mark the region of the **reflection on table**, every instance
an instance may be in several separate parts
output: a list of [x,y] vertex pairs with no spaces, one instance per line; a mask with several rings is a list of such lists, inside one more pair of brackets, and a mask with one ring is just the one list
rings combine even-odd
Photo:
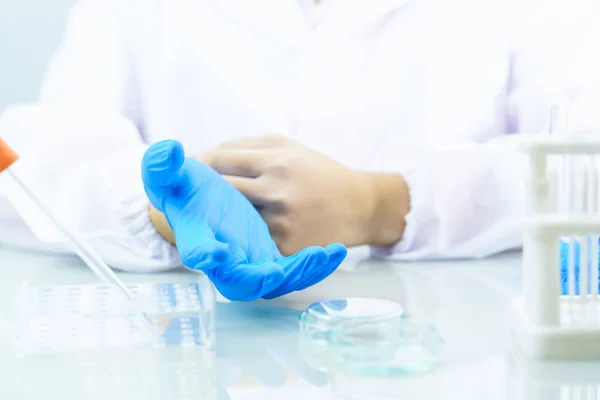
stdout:
[[[272,301],[263,301],[247,304],[221,301],[216,306],[216,369],[219,398],[242,399],[348,399],[359,393],[371,393],[370,399],[377,399],[376,393],[382,393],[380,398],[409,398],[397,392],[410,387],[418,395],[419,390],[428,391],[427,399],[524,399],[599,400],[600,364],[588,363],[531,363],[511,353],[510,300],[520,292],[520,254],[506,254],[490,260],[425,263],[389,263],[366,261],[347,266],[316,287]],[[331,375],[309,361],[301,349],[297,318],[300,312],[313,302],[336,297],[372,297],[388,299],[400,303],[412,317],[434,326],[444,339],[445,365],[434,374],[419,377],[420,382],[399,378],[381,378],[350,379],[345,382],[336,382],[337,394],[332,393]],[[0,285],[0,373],[12,383],[16,374],[15,365],[6,355],[11,355],[16,317],[11,304],[23,280],[45,285],[96,283],[95,277],[73,257],[34,255],[7,249],[0,249],[0,265],[3,275]],[[184,270],[155,275],[118,274],[127,282],[190,282],[197,278],[196,274]],[[148,360],[139,363],[140,371],[159,371],[161,366]],[[177,384],[177,377],[161,371],[164,388]],[[0,397],[10,399],[19,397],[7,387],[1,387]],[[127,367],[114,371],[125,378]],[[46,369],[40,362],[36,368]]]

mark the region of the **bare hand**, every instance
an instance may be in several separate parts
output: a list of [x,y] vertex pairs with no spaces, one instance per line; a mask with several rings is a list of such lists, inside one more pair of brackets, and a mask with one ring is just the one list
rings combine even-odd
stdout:
[[283,255],[290,255],[305,247],[312,245],[325,245],[339,241],[349,247],[369,242],[369,226],[376,208],[374,190],[369,174],[352,170],[321,154],[280,135],[237,140],[227,143],[199,157],[203,161],[219,172],[255,205],[266,222],[273,237]]

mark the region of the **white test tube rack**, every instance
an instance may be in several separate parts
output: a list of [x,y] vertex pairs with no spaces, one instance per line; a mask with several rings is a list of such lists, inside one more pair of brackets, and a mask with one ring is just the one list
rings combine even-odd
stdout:
[[513,353],[514,365],[509,383],[512,389],[510,398],[516,400],[600,400],[600,364],[596,362],[581,361],[577,362],[570,361],[538,360],[526,357],[521,354]]
[[[600,232],[600,195],[599,175],[595,158],[600,155],[600,140],[592,140],[587,138],[539,136],[527,140],[521,148],[528,156],[529,168],[526,184],[527,209],[523,235],[523,291],[521,296],[514,299],[512,327],[514,342],[522,354],[535,359],[571,360],[575,359],[600,360],[600,297],[598,291],[598,236]],[[570,244],[567,269],[568,287],[566,294],[561,289],[561,257],[560,240],[566,238]],[[549,157],[562,158],[561,179],[549,166]],[[576,158],[585,160],[585,166],[578,169],[574,167]],[[575,240],[579,242],[580,250],[578,255],[573,249]],[[578,256],[579,271],[577,280],[574,264]],[[559,204],[566,196],[566,204]],[[575,187],[574,181],[579,181],[579,187]]]

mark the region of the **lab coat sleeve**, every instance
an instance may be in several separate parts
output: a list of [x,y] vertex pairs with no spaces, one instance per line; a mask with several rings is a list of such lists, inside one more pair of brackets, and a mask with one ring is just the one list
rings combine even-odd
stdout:
[[411,208],[406,218],[406,227],[402,240],[393,247],[371,249],[375,256],[396,259],[428,259],[481,258],[507,250],[522,247],[522,226],[525,210],[525,187],[526,159],[517,149],[518,141],[530,133],[542,133],[548,131],[550,106],[553,96],[567,97],[571,103],[570,128],[575,133],[600,132],[599,48],[592,38],[600,37],[595,17],[597,9],[593,2],[575,1],[569,4],[571,8],[561,9],[556,2],[540,2],[536,0],[520,2],[511,17],[512,69],[506,105],[507,135],[485,142],[439,143],[427,149],[420,160],[402,172],[409,187]]
[[[18,173],[44,201],[48,207],[68,225],[83,235],[109,264],[118,269],[133,271],[153,271],[169,269],[181,265],[177,251],[156,232],[149,218],[148,205],[141,180],[141,159],[146,147],[136,81],[135,61],[129,40],[131,25],[127,19],[133,2],[129,0],[82,0],[72,9],[62,43],[51,61],[38,104],[14,107],[6,111],[0,122],[1,134],[21,153],[21,159],[16,167]],[[9,189],[7,196],[36,236],[43,241],[68,250],[63,237],[56,232],[17,195]]]

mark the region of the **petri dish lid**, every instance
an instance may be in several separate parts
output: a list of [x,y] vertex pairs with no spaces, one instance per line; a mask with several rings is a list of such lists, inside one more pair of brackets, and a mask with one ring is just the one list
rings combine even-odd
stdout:
[[299,325],[301,336],[302,353],[304,360],[317,369],[324,371],[329,369],[328,349],[330,342],[332,330],[337,326],[349,323],[368,323],[382,319],[392,321],[404,319],[403,307],[395,302],[381,299],[369,298],[337,298],[313,303],[303,312],[299,316]]
[[340,298],[317,302],[310,305],[306,310],[306,315],[317,320],[334,322],[338,321],[357,320],[376,318],[401,316],[403,313],[403,307],[397,303],[387,300],[371,298]]

